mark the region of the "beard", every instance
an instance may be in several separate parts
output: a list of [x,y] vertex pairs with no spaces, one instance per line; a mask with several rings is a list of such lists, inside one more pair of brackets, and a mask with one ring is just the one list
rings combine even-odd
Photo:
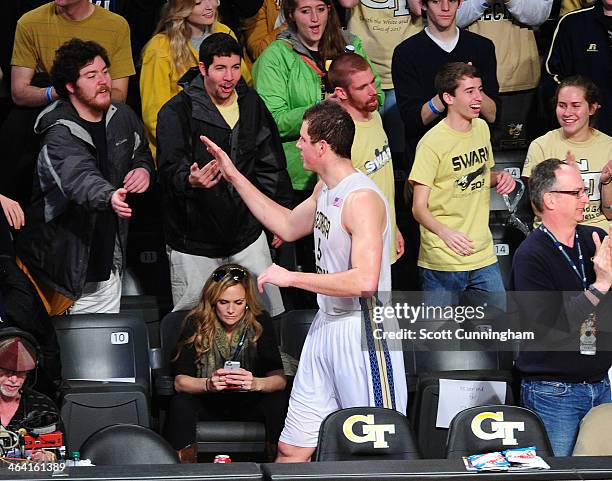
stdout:
[[[81,89],[77,87],[75,91],[75,96],[81,103],[98,112],[106,112],[110,107],[112,100],[110,95],[111,89],[110,85],[99,86],[98,88],[93,96],[85,95]],[[107,91],[109,95],[104,95]]]
[[357,110],[365,114],[373,112],[377,110],[378,106],[378,102],[377,97],[373,97],[373,98],[366,101],[358,101],[352,96],[349,93],[347,96],[350,104]]

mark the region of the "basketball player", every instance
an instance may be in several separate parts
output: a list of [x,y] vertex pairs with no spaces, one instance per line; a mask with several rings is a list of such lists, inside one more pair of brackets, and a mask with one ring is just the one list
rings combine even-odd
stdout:
[[320,180],[310,197],[292,210],[282,207],[264,195],[237,170],[225,152],[205,137],[200,137],[215,158],[213,167],[236,189],[255,217],[284,241],[294,241],[314,231],[316,266],[317,273],[292,272],[274,264],[258,277],[259,290],[266,282],[282,287],[298,287],[318,294],[319,311],[313,322],[303,348],[291,396],[289,410],[279,444],[278,462],[307,462],[316,448],[320,423],[328,414],[342,408],[357,406],[377,406],[391,408],[406,413],[407,392],[401,348],[373,335],[373,330],[381,326],[372,324],[372,307],[382,304],[381,297],[391,294],[390,255],[392,228],[384,196],[372,181],[353,167],[350,159],[355,127],[350,115],[336,103],[324,102],[307,109],[297,144],[305,169],[318,173]]

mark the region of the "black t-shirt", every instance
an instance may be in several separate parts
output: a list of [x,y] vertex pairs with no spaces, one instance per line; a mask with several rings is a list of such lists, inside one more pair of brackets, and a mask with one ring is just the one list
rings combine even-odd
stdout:
[[[272,322],[268,314],[265,312],[257,317],[257,321],[261,324],[263,331],[256,344],[256,354],[255,361],[256,365],[252,372],[253,376],[258,377],[264,377],[268,372],[283,369],[278,343]],[[174,375],[184,374],[189,376],[196,377],[196,352],[192,345],[186,348],[183,348],[179,357],[173,365]],[[192,326],[187,326],[180,337],[180,342],[194,334],[194,330]],[[252,349],[254,345],[250,342],[242,349]],[[224,366],[216,366],[217,369]]]
[[[113,263],[113,257],[117,227],[116,214],[110,209],[96,212],[96,220],[90,247],[86,282],[101,282],[109,279]],[[100,122],[90,122],[82,119],[82,123],[91,136],[95,147],[97,166],[104,178],[110,181],[110,176],[107,151],[105,116]]]

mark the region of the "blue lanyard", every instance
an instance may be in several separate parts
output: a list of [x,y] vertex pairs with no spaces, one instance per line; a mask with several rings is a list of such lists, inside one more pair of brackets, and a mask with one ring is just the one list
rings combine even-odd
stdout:
[[572,269],[581,281],[585,292],[588,288],[588,285],[585,270],[585,265],[582,252],[579,236],[576,229],[575,237],[578,253],[578,258],[580,266],[580,271],[579,273],[578,268],[565,250],[563,246],[549,230],[542,224],[540,224],[539,229],[548,235],[552,241],[556,249],[560,251],[566,260],[568,264]]

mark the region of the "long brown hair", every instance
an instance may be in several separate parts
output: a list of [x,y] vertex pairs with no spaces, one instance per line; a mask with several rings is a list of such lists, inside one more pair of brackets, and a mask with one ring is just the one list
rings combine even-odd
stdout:
[[[193,66],[194,62],[193,54],[189,48],[189,44],[191,39],[191,31],[187,19],[190,16],[195,5],[196,0],[169,0],[163,9],[160,20],[155,30],[154,34],[164,33],[168,38],[170,46],[170,55],[173,63],[178,72],[183,73]],[[219,0],[214,6],[215,12],[215,20],[213,24],[207,27],[208,33],[212,33],[214,23],[218,22],[218,10]]]
[[[200,361],[203,355],[213,347],[217,327],[215,306],[222,294],[229,288],[240,283],[245,291],[245,300],[247,308],[244,315],[243,320],[248,328],[252,328],[253,336],[248,339],[252,342],[256,341],[261,336],[263,328],[256,318],[262,313],[263,309],[256,290],[252,275],[247,269],[237,264],[226,264],[216,269],[207,280],[204,285],[199,303],[186,317],[183,322],[182,331],[191,326],[195,333],[179,343],[177,347],[177,354],[173,360],[178,359],[183,348],[193,345],[196,352],[196,361]],[[236,269],[244,273],[244,277],[238,280],[227,274],[232,269]],[[215,281],[216,273],[226,272],[222,279]]]
[[[319,52],[324,63],[328,60],[332,60],[338,55],[343,52],[346,46],[346,42],[342,34],[339,18],[334,6],[331,0],[322,0],[329,8],[327,22],[319,46]],[[283,14],[287,22],[288,26],[292,31],[297,32],[297,25],[292,15],[298,7],[299,0],[282,0],[282,8]]]

